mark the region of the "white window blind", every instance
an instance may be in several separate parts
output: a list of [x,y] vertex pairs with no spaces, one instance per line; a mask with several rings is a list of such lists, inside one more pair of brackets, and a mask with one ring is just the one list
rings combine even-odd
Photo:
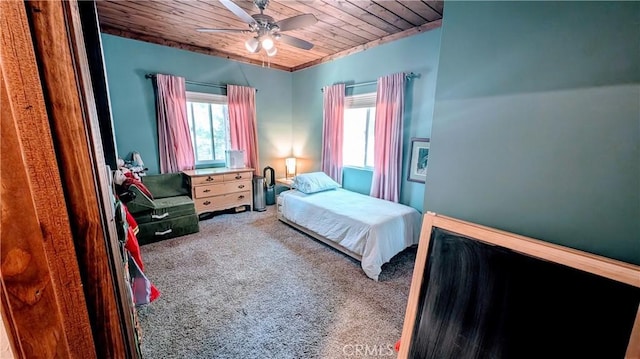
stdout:
[[345,108],[364,108],[375,107],[376,95],[375,91],[371,93],[356,95],[348,96],[345,98]]
[[193,92],[187,91],[186,94],[187,102],[191,102],[206,103],[222,105],[227,105],[227,96],[223,95],[205,93]]

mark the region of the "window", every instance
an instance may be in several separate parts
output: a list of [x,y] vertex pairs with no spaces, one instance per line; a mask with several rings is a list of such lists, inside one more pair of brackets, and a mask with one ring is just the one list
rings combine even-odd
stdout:
[[347,96],[345,102],[343,152],[343,165],[356,167],[373,168],[374,164],[374,145],[375,101],[376,93],[367,93],[369,94]]
[[225,164],[225,151],[230,148],[230,142],[228,112],[227,100],[226,96],[202,93],[191,92],[187,92],[187,113],[188,119],[194,151],[196,166],[200,165]]

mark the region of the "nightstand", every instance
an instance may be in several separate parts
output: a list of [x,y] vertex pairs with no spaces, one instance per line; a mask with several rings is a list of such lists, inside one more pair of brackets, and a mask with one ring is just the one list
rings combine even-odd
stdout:
[[281,178],[277,179],[276,178],[276,183],[287,187],[291,189],[292,187],[293,189],[293,179]]

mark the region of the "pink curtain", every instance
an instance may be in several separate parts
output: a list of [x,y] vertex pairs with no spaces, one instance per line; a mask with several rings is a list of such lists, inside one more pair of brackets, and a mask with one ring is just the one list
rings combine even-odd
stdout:
[[245,162],[247,166],[253,168],[256,175],[260,175],[258,159],[258,146],[256,117],[255,94],[255,89],[250,87],[231,85],[227,85],[227,94],[229,115],[231,148],[234,150],[243,150],[245,155]]
[[342,183],[343,130],[345,103],[345,84],[338,84],[330,86],[323,87],[323,130],[322,145],[321,170],[337,182]]
[[186,103],[185,78],[169,75],[157,74],[155,79],[156,89],[156,108],[158,127],[159,155],[160,163],[160,173],[166,173],[177,172],[194,168],[195,162],[194,152],[187,118]]
[[399,201],[400,184],[402,169],[402,140],[405,73],[392,74],[378,79],[376,102],[376,112],[374,136],[375,140],[374,159],[374,167],[371,191],[371,196],[395,202]]

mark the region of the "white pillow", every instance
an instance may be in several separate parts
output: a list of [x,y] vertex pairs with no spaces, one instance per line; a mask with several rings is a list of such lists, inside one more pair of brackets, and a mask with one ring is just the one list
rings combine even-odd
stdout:
[[323,172],[313,172],[311,173],[306,173],[297,175],[293,180],[293,187],[302,192],[308,194],[329,190],[334,190],[340,187],[340,185],[327,175]]

